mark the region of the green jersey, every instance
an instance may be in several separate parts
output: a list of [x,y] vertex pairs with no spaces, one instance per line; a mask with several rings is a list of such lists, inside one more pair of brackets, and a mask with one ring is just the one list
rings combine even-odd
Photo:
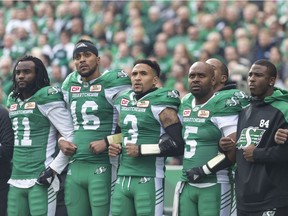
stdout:
[[54,154],[57,141],[56,134],[57,136],[57,131],[48,118],[49,112],[54,109],[60,108],[64,108],[65,104],[63,100],[63,95],[60,89],[48,86],[39,90],[32,96],[26,100],[23,101],[19,99],[16,100],[9,95],[7,106],[9,110],[14,132],[14,143],[13,166],[11,179],[36,179],[43,170],[51,163],[53,159],[52,155]]
[[170,107],[177,110],[180,103],[180,100],[176,91],[162,88],[149,93],[138,100],[135,97],[135,93],[131,90],[115,100],[119,114],[119,121],[123,138],[123,146],[122,155],[120,159],[120,167],[118,171],[118,176],[136,176],[155,177],[164,178],[165,159],[164,157],[150,156],[144,156],[135,158],[127,156],[125,147],[126,143],[143,144],[154,144],[159,143],[159,138],[164,132],[164,130],[159,119],[159,115],[165,108]]
[[64,98],[70,109],[72,115],[74,128],[74,135],[73,142],[77,147],[77,151],[72,157],[72,159],[81,160],[91,162],[109,163],[109,159],[107,150],[100,154],[95,155],[95,154],[91,152],[89,148],[90,142],[103,139],[107,136],[114,133],[117,123],[117,112],[113,105],[112,99],[118,94],[128,88],[131,88],[131,81],[127,74],[121,70],[112,70],[105,73],[96,79],[92,80],[89,82],[83,82],[80,75],[75,71],[68,75],[68,76],[63,83],[62,87]]
[[[195,101],[194,96],[190,93],[183,97],[182,102],[179,108],[179,113],[182,119],[183,128],[182,130],[182,134],[185,141],[185,148],[183,162],[183,173],[182,178],[184,181],[188,181],[185,171],[193,167],[197,167],[202,166],[218,154],[218,143],[223,134],[223,129],[226,128],[232,127],[227,135],[230,133],[236,132],[238,114],[241,110],[244,102],[240,102],[242,98],[247,98],[246,94],[237,90],[227,90],[225,91],[220,91],[214,94],[206,103],[199,105],[195,105]],[[208,175],[207,177],[203,178],[202,183],[217,183],[229,182],[230,171],[222,170],[214,174]]]

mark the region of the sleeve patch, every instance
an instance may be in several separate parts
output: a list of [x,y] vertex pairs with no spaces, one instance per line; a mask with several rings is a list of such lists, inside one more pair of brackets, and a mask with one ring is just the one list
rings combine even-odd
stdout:
[[167,97],[175,98],[179,98],[180,95],[178,91],[176,90],[171,90],[173,91],[168,91],[167,93]]
[[117,78],[126,77],[128,77],[128,75],[125,71],[121,70],[121,71],[117,73]]
[[61,92],[61,89],[57,87],[52,87],[48,89],[48,95],[53,95],[58,93]]

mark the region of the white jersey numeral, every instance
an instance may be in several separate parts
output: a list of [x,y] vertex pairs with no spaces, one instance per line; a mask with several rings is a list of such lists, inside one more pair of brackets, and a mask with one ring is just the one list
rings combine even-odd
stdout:
[[19,136],[19,123],[18,118],[14,118],[13,121],[12,125],[13,123],[14,137],[15,142],[14,145],[17,146],[19,145],[24,146],[30,146],[32,145],[32,141],[30,137],[30,128],[29,119],[26,117],[24,117],[21,123],[22,123],[23,127],[24,127],[23,131],[23,135],[22,140]]
[[124,137],[124,145],[126,145],[126,143],[135,143],[137,142],[138,134],[137,119],[135,115],[127,115],[124,120],[124,124],[128,125],[129,123],[130,122],[131,122],[131,126],[132,128],[128,130],[128,132],[131,136],[130,140],[128,137]]
[[91,114],[87,114],[87,109],[92,109],[92,111],[98,110],[98,106],[95,101],[85,101],[81,108],[81,116],[80,118],[78,113],[76,113],[76,101],[73,101],[71,104],[71,111],[74,124],[74,129],[77,130],[80,128],[80,125],[83,125],[83,129],[88,130],[95,130],[99,128],[100,126],[100,119],[96,116]]
[[184,158],[192,158],[194,155],[196,150],[197,142],[194,140],[187,140],[187,139],[189,135],[189,134],[194,133],[192,134],[197,134],[198,131],[198,127],[188,126],[186,126],[185,129],[184,135],[184,139],[186,142],[186,146],[184,154]]

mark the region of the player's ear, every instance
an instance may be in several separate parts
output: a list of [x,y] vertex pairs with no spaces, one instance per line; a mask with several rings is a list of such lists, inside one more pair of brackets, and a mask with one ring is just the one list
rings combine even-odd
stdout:
[[153,81],[153,85],[156,86],[158,84],[159,78],[156,76],[154,76]]
[[270,77],[269,86],[274,86],[276,79],[276,77]]
[[215,86],[216,82],[216,77],[214,76],[212,76],[211,79],[212,86]]
[[221,83],[226,83],[226,82],[228,78],[226,75],[221,75]]

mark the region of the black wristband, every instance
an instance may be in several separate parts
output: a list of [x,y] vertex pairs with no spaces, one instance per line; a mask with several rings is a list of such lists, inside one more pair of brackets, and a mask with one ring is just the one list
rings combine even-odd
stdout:
[[138,145],[138,155],[141,156],[142,156],[141,147],[141,145]]

